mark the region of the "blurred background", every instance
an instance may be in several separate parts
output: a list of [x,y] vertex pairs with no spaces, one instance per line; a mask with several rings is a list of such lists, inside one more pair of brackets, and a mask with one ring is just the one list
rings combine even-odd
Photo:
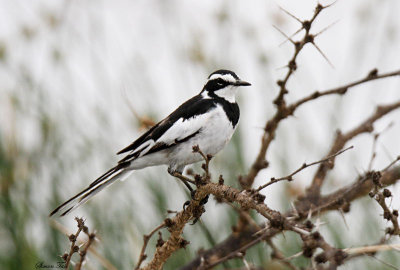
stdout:
[[[136,172],[126,181],[112,186],[72,214],[62,218],[49,219],[48,214],[56,206],[81,190],[119,160],[115,153],[130,143],[145,130],[140,121],[141,116],[158,122],[180,104],[200,91],[208,75],[216,69],[224,68],[233,70],[243,79],[251,82],[253,87],[244,89],[239,95],[241,118],[238,129],[231,142],[212,162],[211,169],[215,176],[223,174],[227,184],[238,187],[237,176],[246,174],[258,151],[264,124],[274,111],[272,102],[278,91],[275,82],[282,77],[293,50],[290,41],[280,45],[285,39],[273,26],[291,35],[299,28],[298,22],[280,10],[280,6],[301,19],[312,17],[316,1],[277,0],[273,1],[144,1],[49,1],[0,0],[0,269],[33,269],[36,262],[55,263],[69,247],[68,239],[62,231],[76,231],[74,216],[83,216],[90,229],[95,229],[100,240],[95,247],[99,254],[117,269],[132,269],[138,259],[144,236],[167,217],[167,210],[180,210],[188,195],[184,187],[166,173],[166,167],[150,168]],[[332,68],[313,46],[307,46],[299,56],[298,70],[289,82],[289,102],[316,91],[327,89],[364,77],[373,67],[382,72],[396,70],[400,68],[400,2],[395,0],[340,0],[320,15],[311,32],[316,33],[336,23],[315,39],[316,43],[332,63]],[[400,81],[398,77],[373,82],[354,88],[343,97],[329,96],[299,108],[295,116],[283,122],[268,154],[269,167],[256,178],[256,187],[274,177],[286,175],[304,163],[318,160],[325,156],[337,129],[347,131],[371,114],[377,104],[392,102],[400,98]],[[348,228],[337,211],[321,216],[323,234],[331,243],[340,248],[361,246],[378,242],[388,224],[384,223],[379,205],[370,198],[363,198],[352,204],[351,213],[345,215]],[[184,236],[191,244],[178,252],[165,264],[165,269],[175,269],[194,258],[199,248],[207,249],[226,238],[237,220],[237,214],[228,206],[210,200],[200,223],[185,228]],[[324,193],[330,192],[350,182],[367,170],[372,150],[372,135],[361,135],[350,143],[356,148],[340,156],[324,187]],[[400,112],[393,112],[375,125],[377,131],[382,131],[392,122],[392,127],[383,133],[377,145],[377,157],[372,168],[382,169],[400,154]],[[291,208],[290,204],[308,185],[316,168],[310,168],[297,175],[294,182],[275,184],[264,190],[267,205],[281,212]],[[247,261],[271,269],[284,269],[278,264],[271,264],[269,246],[260,243],[246,254]],[[274,242],[289,256],[301,251],[301,240],[289,233],[275,238]],[[392,269],[372,257],[360,257],[340,269]],[[393,251],[376,255],[380,259],[400,268],[400,253]],[[400,184],[390,188],[395,195],[391,205],[395,209],[400,208]],[[88,269],[103,269],[97,258],[89,254]],[[243,267],[241,260],[231,260],[224,267]],[[148,254],[151,259],[157,236],[149,243]],[[300,258],[294,261],[299,266],[308,266],[310,261]]]

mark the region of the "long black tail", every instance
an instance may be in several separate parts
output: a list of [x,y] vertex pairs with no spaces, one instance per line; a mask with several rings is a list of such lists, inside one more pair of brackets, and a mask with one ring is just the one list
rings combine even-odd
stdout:
[[60,216],[64,216],[80,206],[86,202],[95,195],[103,189],[107,187],[113,183],[117,180],[122,180],[129,175],[133,171],[125,169],[127,167],[120,164],[115,167],[111,169],[97,179],[93,182],[85,189],[68,200],[59,206],[51,212],[49,216],[52,216],[57,213],[61,213]]

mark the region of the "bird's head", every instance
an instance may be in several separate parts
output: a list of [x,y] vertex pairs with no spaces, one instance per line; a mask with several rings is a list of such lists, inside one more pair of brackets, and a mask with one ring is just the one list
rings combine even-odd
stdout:
[[234,72],[228,70],[224,70],[220,69],[210,74],[206,83],[203,88],[201,94],[206,98],[211,98],[217,96],[223,98],[232,103],[236,102],[235,101],[236,91],[239,86],[250,86],[251,84],[247,82],[240,79]]

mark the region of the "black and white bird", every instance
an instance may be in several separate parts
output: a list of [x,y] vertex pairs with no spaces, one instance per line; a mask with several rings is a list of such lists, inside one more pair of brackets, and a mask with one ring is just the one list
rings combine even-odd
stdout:
[[116,154],[127,154],[117,165],[98,178],[85,189],[59,206],[49,216],[59,213],[63,216],[80,206],[100,191],[116,181],[125,179],[132,171],[156,165],[168,165],[168,173],[176,172],[182,173],[185,166],[202,160],[201,154],[193,154],[193,146],[198,145],[202,152],[213,156],[221,150],[231,138],[237,126],[239,118],[239,108],[235,98],[238,87],[252,85],[240,79],[234,72],[227,70],[219,70],[212,73],[200,93],[184,103],[168,116],[151,128],[131,144]]

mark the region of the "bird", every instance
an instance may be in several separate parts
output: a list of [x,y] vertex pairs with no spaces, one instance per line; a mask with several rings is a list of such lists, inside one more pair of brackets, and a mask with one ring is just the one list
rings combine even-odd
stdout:
[[203,159],[201,155],[193,153],[193,146],[198,146],[204,154],[214,156],[229,142],[238,124],[240,113],[236,98],[238,88],[242,86],[250,86],[250,83],[240,79],[232,70],[220,69],[210,74],[200,93],[185,102],[165,118],[156,124],[129,145],[117,153],[126,155],[115,166],[92,182],[89,186],[53,210],[50,215],[58,214],[64,216],[86,202],[96,194],[116,181],[126,179],[133,171],[153,166],[168,165],[168,173],[172,174],[177,173],[182,174],[186,165],[198,162]]

